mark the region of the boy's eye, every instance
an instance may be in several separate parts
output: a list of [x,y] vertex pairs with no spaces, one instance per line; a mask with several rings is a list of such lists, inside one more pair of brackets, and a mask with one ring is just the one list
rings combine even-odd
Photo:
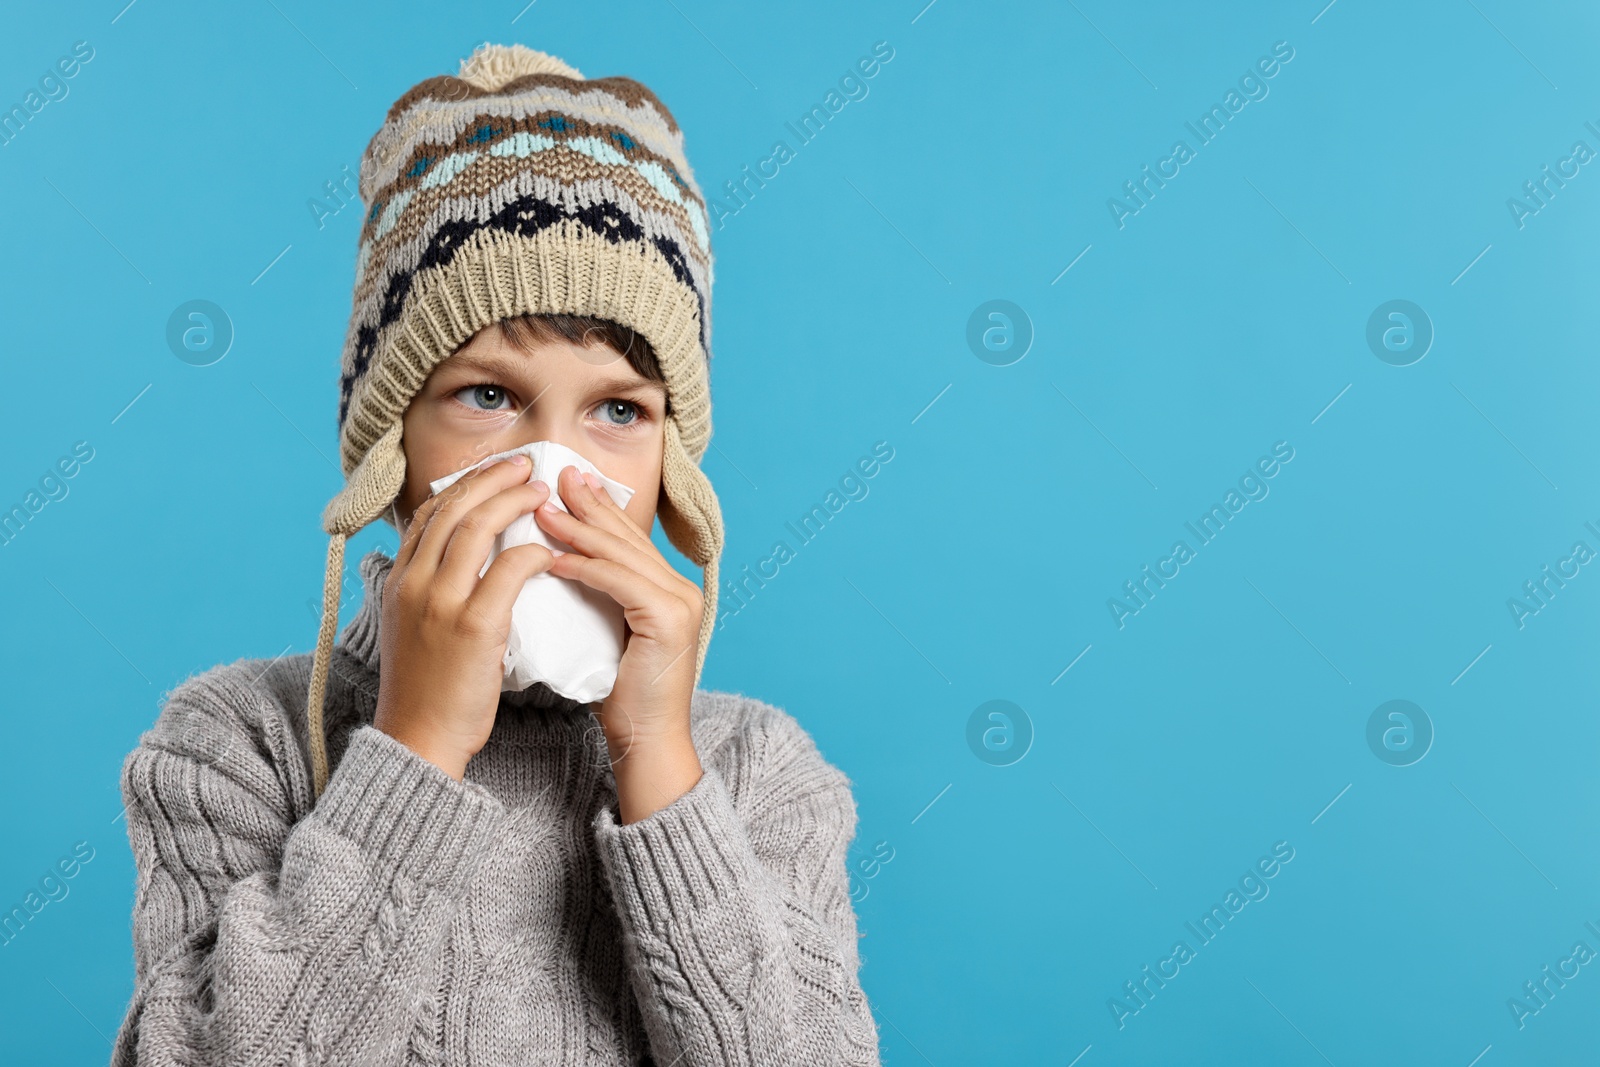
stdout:
[[634,424],[642,413],[639,406],[629,401],[618,399],[608,399],[600,404],[596,410],[608,425],[626,427]]
[[470,407],[481,405],[478,410],[502,410],[501,402],[509,399],[507,391],[502,387],[491,384],[478,384],[460,389],[453,395],[459,399],[465,394],[472,399],[462,401]]
[[[511,409],[510,391],[494,383],[481,383],[456,390],[452,396],[471,409],[486,411],[502,411]],[[644,408],[634,402],[613,397],[602,402],[593,410],[604,424],[613,428],[630,428],[640,424],[647,417]]]

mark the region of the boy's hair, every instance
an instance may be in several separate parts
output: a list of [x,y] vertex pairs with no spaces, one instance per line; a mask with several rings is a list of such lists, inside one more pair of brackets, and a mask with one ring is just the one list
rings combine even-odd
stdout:
[[[566,341],[585,346],[601,343],[606,345],[625,358],[630,366],[645,379],[654,382],[666,382],[653,347],[645,337],[631,328],[608,319],[595,316],[564,314],[534,314],[517,316],[499,321],[497,325],[508,342],[526,352],[541,343]],[[669,395],[666,408],[668,416],[673,412]]]

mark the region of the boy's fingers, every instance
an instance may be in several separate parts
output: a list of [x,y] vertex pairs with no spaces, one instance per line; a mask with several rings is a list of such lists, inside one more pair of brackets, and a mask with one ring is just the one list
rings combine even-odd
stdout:
[[586,475],[584,479],[593,497],[595,510],[602,515],[607,516],[611,519],[617,532],[627,537],[642,547],[652,546],[648,532],[641,529],[621,506],[617,504],[603,484],[596,478],[592,483]]
[[574,515],[584,522],[614,534],[649,558],[659,555],[650,541],[615,503],[603,486],[595,488],[576,467],[564,468],[559,477],[565,479],[562,499],[570,504],[575,497],[577,504]]
[[514,519],[544,503],[548,496],[548,489],[529,483],[520,483],[506,487],[461,516],[445,549],[438,570],[438,580],[449,581],[454,588],[470,590],[477,584],[493,541]]
[[488,467],[480,467],[471,471],[442,491],[426,498],[415,510],[402,535],[395,557],[395,571],[401,570],[410,560],[433,511],[454,493],[464,491],[466,481],[479,474]]
[[468,599],[467,606],[491,619],[509,619],[513,604],[529,578],[548,569],[556,558],[542,545],[530,543],[510,548],[500,554],[481,579]]
[[611,597],[626,610],[643,610],[659,615],[679,599],[671,589],[662,586],[646,575],[622,563],[607,558],[585,555],[569,556],[573,561],[566,565],[570,570],[572,579]]
[[519,464],[508,461],[497,462],[469,473],[430,499],[437,502],[426,514],[409,562],[413,577],[424,584],[429,583],[440,566],[445,549],[461,517],[485,499],[504,488],[528,479],[529,467],[526,462]]
[[613,560],[647,578],[654,577],[658,585],[668,580],[666,573],[671,567],[655,558],[659,553],[646,553],[633,542],[608,529],[577,516],[557,510],[552,515],[541,509],[534,513],[541,528],[551,536],[569,545],[579,553],[588,557]]
[[615,560],[658,586],[665,588],[682,579],[651,542],[638,536],[636,529],[616,508],[608,510],[600,503],[597,493],[584,481],[580,472],[570,466],[560,474],[567,487],[562,499],[567,500],[572,511],[565,513],[544,508],[535,511],[535,517],[542,529],[587,556]]

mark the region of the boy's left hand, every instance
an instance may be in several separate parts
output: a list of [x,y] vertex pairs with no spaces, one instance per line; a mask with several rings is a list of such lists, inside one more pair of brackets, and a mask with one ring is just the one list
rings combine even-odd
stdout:
[[698,781],[701,771],[690,737],[690,713],[703,604],[701,588],[674,570],[650,539],[597,482],[592,486],[573,465],[559,472],[557,489],[570,514],[547,502],[533,512],[543,530],[574,549],[558,555],[546,573],[575,580],[609,595],[621,605],[629,633],[614,687],[597,714],[608,743],[622,803],[622,822],[631,822],[672,801]]

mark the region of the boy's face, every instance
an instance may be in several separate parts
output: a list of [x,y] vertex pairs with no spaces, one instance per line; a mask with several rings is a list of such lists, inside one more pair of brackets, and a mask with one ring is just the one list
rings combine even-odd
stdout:
[[483,329],[433,370],[404,413],[402,445],[406,456],[406,482],[396,504],[402,534],[415,511],[430,494],[430,482],[468,466],[489,455],[537,441],[553,440],[581,454],[607,476],[637,490],[624,511],[647,534],[652,531],[661,483],[666,403],[665,385],[642,377],[619,352],[599,342],[587,347],[563,340],[541,343],[530,353],[511,345],[497,325]]

